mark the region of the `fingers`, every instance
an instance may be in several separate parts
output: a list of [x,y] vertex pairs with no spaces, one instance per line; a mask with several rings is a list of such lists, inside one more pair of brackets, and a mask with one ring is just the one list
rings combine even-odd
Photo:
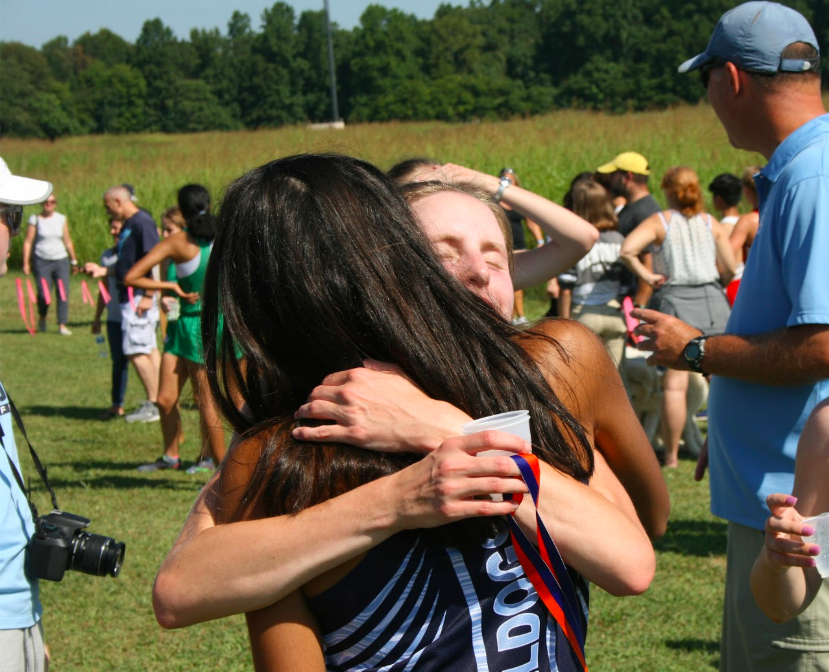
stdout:
[[306,426],[301,426],[295,427],[292,431],[292,437],[300,441],[319,442],[333,442],[354,445],[355,441],[353,433],[349,428],[336,424],[327,424],[314,427]]
[[631,316],[637,319],[642,320],[650,324],[655,323],[659,318],[664,316],[661,312],[643,308],[634,308],[631,312]]
[[514,435],[499,431],[492,430],[464,436],[454,437],[443,442],[438,450],[460,450],[472,455],[487,450],[505,450],[516,453],[528,453],[532,452],[531,444]]
[[795,506],[797,499],[793,496],[781,493],[772,493],[767,498],[766,503],[773,516],[778,516],[782,515],[784,511]]
[[694,479],[697,483],[698,482],[702,481],[705,475],[708,465],[708,456],[706,451],[699,456],[695,470]]
[[397,365],[367,358],[363,360],[364,367],[369,370],[379,372],[394,373],[405,376],[401,368]]

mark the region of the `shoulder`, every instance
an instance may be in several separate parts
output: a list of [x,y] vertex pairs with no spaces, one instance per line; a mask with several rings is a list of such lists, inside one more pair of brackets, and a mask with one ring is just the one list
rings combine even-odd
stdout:
[[618,372],[602,340],[590,329],[577,321],[563,318],[552,318],[543,321],[526,332],[520,343],[539,366],[553,389],[566,402],[567,396],[574,405],[567,404],[570,408],[585,409],[591,406],[599,391],[599,386],[611,378],[618,377]]
[[38,215],[34,214],[30,216],[28,220],[28,224],[32,226],[37,226],[38,222]]

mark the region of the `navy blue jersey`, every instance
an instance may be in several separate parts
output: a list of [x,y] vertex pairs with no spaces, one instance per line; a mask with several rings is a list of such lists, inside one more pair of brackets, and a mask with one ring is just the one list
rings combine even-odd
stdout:
[[[125,276],[135,263],[146,255],[159,241],[158,230],[154,220],[146,210],[141,209],[132,216],[126,220],[120,233],[117,248],[118,259],[115,265],[115,279],[119,294],[118,299],[120,303],[126,303],[128,299],[128,291],[123,282]],[[136,296],[143,295],[143,290],[136,290]],[[146,278],[151,276],[151,271],[146,274]]]
[[[496,538],[460,549],[436,542],[433,533],[416,531],[398,534],[369,552],[362,562],[334,587],[307,601],[322,630],[327,669],[332,672],[355,670],[400,672],[411,670],[426,672],[544,672],[555,670],[578,672],[581,668],[563,633],[536,593],[518,561],[505,524]],[[588,583],[570,569],[581,605],[585,631],[588,607]]]

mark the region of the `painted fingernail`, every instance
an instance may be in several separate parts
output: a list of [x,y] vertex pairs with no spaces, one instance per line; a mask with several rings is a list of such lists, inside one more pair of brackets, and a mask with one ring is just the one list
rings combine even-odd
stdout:
[[821,551],[821,547],[818,545],[812,544],[809,548],[809,553],[812,555],[816,555],[814,556],[820,555]]
[[815,533],[815,529],[812,527],[808,525],[803,525],[802,530],[801,536],[813,536]]
[[797,498],[792,496],[788,496],[785,501],[785,503],[789,506],[793,506],[797,503]]
[[816,567],[817,564],[815,559],[811,558],[809,558],[806,562],[806,566],[811,567]]

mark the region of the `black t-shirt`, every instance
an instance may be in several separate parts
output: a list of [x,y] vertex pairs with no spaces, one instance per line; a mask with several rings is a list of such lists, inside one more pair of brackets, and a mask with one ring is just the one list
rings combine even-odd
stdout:
[[[114,274],[119,295],[119,302],[125,304],[128,300],[128,292],[123,280],[129,270],[135,263],[146,255],[149,250],[159,242],[158,229],[154,220],[146,210],[142,209],[125,221],[119,237],[118,246],[118,261],[116,262]],[[150,277],[152,272],[148,272],[145,277]]]
[[618,229],[621,234],[626,237],[640,224],[649,217],[661,211],[661,207],[650,194],[624,207],[618,214]]

